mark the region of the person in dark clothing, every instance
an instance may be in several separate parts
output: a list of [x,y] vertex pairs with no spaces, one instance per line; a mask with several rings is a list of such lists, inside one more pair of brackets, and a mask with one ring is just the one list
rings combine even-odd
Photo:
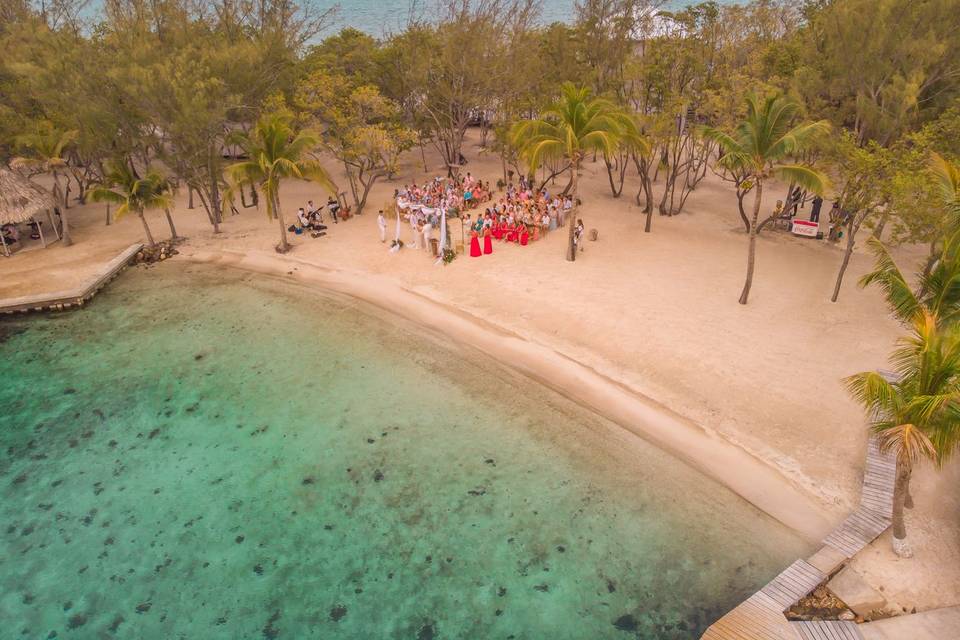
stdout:
[[789,213],[791,218],[795,217],[798,213],[798,209],[803,199],[803,193],[799,186],[797,186],[790,195],[788,209],[789,207]]
[[812,201],[812,208],[810,218],[810,222],[819,222],[819,217],[823,202],[823,198],[817,194]]
[[340,207],[340,203],[331,196],[328,198],[327,207],[335,224],[338,224],[338,214]]

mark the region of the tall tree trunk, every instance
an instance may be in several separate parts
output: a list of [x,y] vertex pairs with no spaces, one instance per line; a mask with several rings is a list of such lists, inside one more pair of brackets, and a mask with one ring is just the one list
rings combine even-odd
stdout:
[[138,212],[138,215],[142,223],[147,240],[148,246],[151,247],[155,246],[155,242],[143,212]]
[[361,215],[366,205],[369,194],[378,178],[381,176],[374,174],[365,182],[361,175],[359,178],[362,187],[362,192],[361,197],[356,209],[355,215]]
[[848,234],[846,246],[843,258],[837,278],[831,301],[836,302],[838,298],[843,278],[849,263],[855,243],[855,234],[848,228]]
[[576,222],[576,217],[578,209],[577,199],[578,197],[578,179],[579,159],[575,159],[571,164],[571,187],[573,203],[570,213],[568,223],[569,223],[567,261],[575,261],[576,257],[576,247],[574,241]]
[[290,249],[290,245],[287,238],[287,232],[280,206],[278,194],[275,193],[271,195],[274,205],[274,213],[279,222],[280,230],[280,243],[277,248],[278,253],[287,253]]
[[219,189],[219,181],[221,177],[219,170],[219,165],[213,147],[211,147],[208,160],[208,170],[210,182],[210,198],[209,209],[210,217],[214,230],[215,235],[220,233],[219,224],[222,219],[222,207]]
[[894,489],[892,515],[893,537],[893,548],[897,555],[903,557],[912,557],[912,551],[906,541],[906,530],[904,516],[904,509],[906,498],[909,493],[909,484],[911,473],[910,468],[898,462]]
[[171,235],[171,240],[176,240],[178,237],[176,229],[169,208],[165,208],[164,210],[167,221],[170,229]]
[[752,285],[755,263],[756,239],[756,232],[761,203],[762,191],[762,180],[757,180],[752,222],[750,226],[747,268],[746,278],[742,292],[739,299],[739,303],[743,305],[747,304],[749,295]]
[[53,173],[55,197],[54,200],[56,201],[58,195],[63,201],[63,208],[60,209],[61,229],[61,234],[64,246],[71,246],[73,242],[70,234],[68,216],[65,203],[66,198],[61,189],[59,179],[59,174],[55,169]]
[[742,222],[743,222],[746,232],[749,233],[751,225],[749,219],[746,214],[744,208],[743,203],[745,196],[747,192],[743,191],[738,188],[737,190],[738,206],[738,211]]
[[110,226],[111,224],[111,218],[110,203],[106,203],[106,226]]
[[881,240],[884,229],[888,221],[890,213],[887,209],[881,216],[879,221],[877,225],[872,232],[871,237]]

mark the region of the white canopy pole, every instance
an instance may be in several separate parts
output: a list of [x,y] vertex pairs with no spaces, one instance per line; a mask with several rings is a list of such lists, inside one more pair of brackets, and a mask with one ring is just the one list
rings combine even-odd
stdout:
[[446,248],[446,229],[447,225],[446,220],[447,216],[447,212],[445,207],[441,205],[440,210],[440,255],[443,256],[443,253]]

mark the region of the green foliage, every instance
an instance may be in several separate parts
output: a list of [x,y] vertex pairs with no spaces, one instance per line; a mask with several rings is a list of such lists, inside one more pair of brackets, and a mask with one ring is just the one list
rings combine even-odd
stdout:
[[114,213],[114,218],[119,219],[131,212],[141,215],[149,210],[169,208],[172,204],[171,185],[158,171],[150,170],[141,178],[128,161],[115,161],[107,172],[102,183],[92,186],[86,195],[94,202],[106,202],[118,205]]
[[539,119],[518,121],[512,128],[510,134],[511,143],[518,149],[532,171],[538,169],[547,160],[567,160],[574,167],[578,166],[587,153],[594,151],[612,155],[625,137],[640,140],[635,121],[627,112],[608,100],[594,97],[589,89],[575,86],[571,83],[564,83],[561,87],[561,98],[544,112]]
[[917,124],[934,118],[959,95],[960,41],[957,37],[957,8],[954,0],[932,0],[924,2],[909,0],[843,0],[824,4],[809,14],[809,24],[802,34],[804,59],[796,78],[795,87],[815,111],[837,124],[853,128],[859,141],[876,140],[885,146]]
[[787,164],[782,161],[803,151],[813,143],[817,137],[825,135],[830,129],[829,124],[823,121],[793,125],[800,111],[798,104],[782,96],[775,95],[762,98],[754,94],[747,97],[747,116],[731,134],[712,127],[705,127],[702,135],[718,144],[724,150],[720,162],[730,168],[745,168],[755,180],[776,176],[789,183],[794,183],[808,190],[821,194],[825,192],[828,184],[827,176],[809,166],[801,164]]
[[911,334],[901,339],[890,359],[899,379],[892,383],[876,372],[862,372],[846,379],[848,391],[870,414],[872,428],[881,438],[881,446],[896,453],[899,464],[910,468],[925,458],[940,466],[960,447],[960,413],[957,403],[960,398],[960,328],[955,324],[940,326],[935,317],[923,312],[911,324]]

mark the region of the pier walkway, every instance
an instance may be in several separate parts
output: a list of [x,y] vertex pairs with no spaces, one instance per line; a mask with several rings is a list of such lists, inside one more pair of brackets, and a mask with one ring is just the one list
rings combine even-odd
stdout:
[[858,625],[854,622],[834,621],[792,622],[787,620],[783,613],[842,568],[849,560],[890,526],[896,466],[893,456],[882,454],[876,440],[872,436],[868,443],[862,493],[858,508],[824,539],[820,549],[807,560],[797,560],[752,596],[711,625],[703,635],[701,640],[866,640],[860,629],[871,624]]
[[0,299],[0,314],[24,313],[33,311],[60,310],[81,306],[92,297],[106,284],[125,268],[129,265],[133,258],[143,247],[143,243],[137,243],[130,246],[100,268],[89,278],[78,286],[72,289],[12,298]]

